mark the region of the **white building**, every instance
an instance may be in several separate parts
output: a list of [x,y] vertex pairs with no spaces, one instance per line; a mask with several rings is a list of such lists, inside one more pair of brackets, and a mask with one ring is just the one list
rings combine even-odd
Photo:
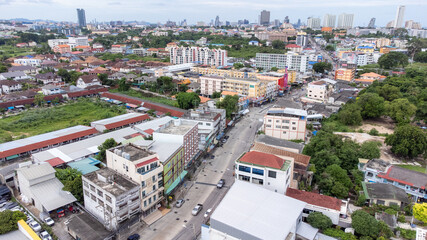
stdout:
[[[210,217],[210,227],[202,230],[202,239],[218,240],[257,239],[280,240],[286,239],[291,240],[295,240],[299,229],[305,225],[302,221],[302,212],[306,204],[301,201],[293,199],[281,194],[278,194],[258,186],[240,181],[236,181]],[[314,235],[317,235],[317,229],[312,228]]]
[[207,96],[213,96],[211,95],[215,92],[221,92],[222,90],[222,86],[224,79],[224,77],[213,75],[204,75],[200,77],[200,82],[201,94]]
[[204,65],[223,66],[227,66],[227,51],[220,49],[210,49],[206,47],[173,47],[169,49],[170,55],[170,61],[172,64],[195,63]]
[[263,70],[268,70],[274,67],[281,69],[288,67],[288,70],[292,70],[300,72],[307,72],[309,64],[308,65],[309,59],[309,55],[301,55],[293,52],[289,52],[286,54],[281,54],[259,53],[256,54],[256,66],[265,69]]
[[88,37],[69,37],[68,40],[69,40],[68,45],[69,45],[73,48],[75,48],[77,46],[89,46]]
[[77,201],[75,197],[69,192],[62,190],[64,186],[55,176],[56,170],[48,163],[38,163],[34,164],[26,164],[17,169],[16,170],[15,185],[20,193],[23,195],[23,199],[25,199],[37,208],[38,211],[47,213]]
[[15,59],[14,62],[15,64],[19,64],[25,66],[31,66],[36,67],[40,66],[41,62],[41,59],[29,58],[17,58],[19,59]]
[[98,79],[97,75],[81,75],[77,80],[76,86],[83,89],[87,87],[97,85],[101,86],[102,84],[100,80]]
[[307,204],[303,211],[303,218],[307,218],[311,212],[320,212],[325,215],[329,217],[334,225],[338,225],[340,219],[346,217],[347,213],[348,201],[342,200],[329,196],[319,194],[311,192],[308,192],[301,190],[289,188],[286,193],[286,196],[302,201],[307,203]]
[[82,176],[82,180],[84,201],[85,208],[93,215],[109,230],[116,230],[119,226],[119,224],[136,215],[141,211],[140,204],[140,188],[139,184],[108,168],[103,168],[93,172],[89,173]]
[[51,84],[47,84],[49,85],[46,85],[42,87],[41,88],[44,95],[49,95],[65,93],[65,91],[61,89],[61,86]]
[[309,17],[307,20],[307,27],[313,29],[320,29],[321,27],[321,22],[320,18]]
[[244,181],[260,185],[267,189],[281,194],[285,194],[292,180],[293,172],[293,158],[289,157],[278,156],[271,154],[255,151],[250,151],[237,160],[235,162],[236,180]]
[[69,43],[69,39],[49,39],[48,42],[49,47],[52,49],[57,46],[60,45],[68,45]]
[[150,117],[146,114],[132,112],[130,113],[124,114],[109,118],[91,122],[91,126],[95,128],[98,132],[103,132],[107,130],[113,130],[130,126],[141,123],[146,120]]
[[326,101],[332,92],[334,87],[333,86],[336,82],[332,80],[326,79],[321,79],[323,80],[313,81],[315,82],[310,82],[307,87],[307,97],[313,99],[322,101]]
[[22,89],[22,85],[18,82],[14,80],[0,80],[0,95],[3,94],[9,94],[10,92],[19,91]]
[[397,9],[396,16],[395,18],[393,27],[396,28],[401,28],[403,26],[404,20],[405,6],[403,5],[399,5]]
[[138,55],[142,56],[146,56],[147,54],[147,50],[144,48],[139,48],[131,50],[134,52],[132,53]]
[[323,27],[328,27],[335,28],[336,24],[336,15],[328,14],[327,13],[324,17],[323,22]]
[[159,209],[161,200],[163,200],[163,167],[160,163],[159,156],[155,153],[136,146],[129,144],[128,145],[124,145],[113,148],[106,151],[107,162],[107,166],[116,172],[121,174],[138,183],[140,190],[140,194],[141,206],[143,217],[146,217]]
[[264,118],[264,123],[263,128],[266,135],[282,139],[289,140],[305,140],[306,132],[307,112],[304,110],[289,108],[270,108]]
[[353,24],[354,14],[349,14],[343,13],[339,15],[338,18],[337,28],[342,29],[349,29],[353,27]]

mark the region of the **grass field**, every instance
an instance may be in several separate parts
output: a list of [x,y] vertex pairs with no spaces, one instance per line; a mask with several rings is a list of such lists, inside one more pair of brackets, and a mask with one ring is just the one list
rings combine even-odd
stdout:
[[120,91],[117,89],[111,89],[110,92],[115,93],[121,93],[126,95],[143,99],[154,102],[160,103],[171,106],[176,107],[178,107],[177,102],[176,100],[173,100],[157,96],[151,94],[138,91],[131,89],[127,91]]
[[19,48],[15,46],[6,45],[2,45],[1,47],[0,45],[0,56],[5,56],[6,58],[18,56],[23,55],[35,54],[34,53],[31,48],[25,47],[27,48]]
[[90,99],[86,99],[82,98],[77,101],[54,107],[49,108],[35,109],[29,110],[14,116],[0,119],[0,143],[23,138],[49,132],[61,129],[78,125],[90,125],[90,122],[115,116],[126,113],[125,107],[120,107],[100,101],[94,101]]
[[426,168],[424,167],[409,165],[397,165],[397,166],[411,170],[416,171],[423,173],[426,173]]

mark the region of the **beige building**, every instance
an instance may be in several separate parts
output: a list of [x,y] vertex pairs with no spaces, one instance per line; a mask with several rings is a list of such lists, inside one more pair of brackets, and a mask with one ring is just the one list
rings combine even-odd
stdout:
[[333,90],[333,85],[324,80],[318,80],[320,81],[315,81],[308,84],[307,89],[307,97],[313,99],[323,101],[327,101],[328,97],[329,97]]
[[353,80],[355,76],[355,69],[351,69],[339,68],[341,69],[337,69],[335,73],[335,80],[349,81],[347,82],[349,82]]
[[202,95],[211,96],[215,92],[221,92],[222,90],[222,86],[224,79],[223,77],[215,75],[206,75],[200,77],[200,83],[201,93]]
[[163,199],[163,167],[160,163],[159,157],[157,154],[131,144],[123,145],[110,149],[106,151],[107,163],[107,167],[129,178],[141,186],[140,195],[143,218],[155,211],[160,207],[160,203]]
[[264,118],[264,124],[263,126],[265,134],[268,136],[274,137],[287,140],[305,140],[306,132],[307,112],[304,110],[289,108],[270,108]]
[[391,40],[387,38],[380,38],[376,40],[376,48],[380,48],[386,46],[390,46],[391,44]]
[[249,97],[250,98],[256,98],[264,96],[266,93],[266,86],[262,81],[255,79],[245,79],[229,78],[225,78],[223,84],[222,90],[227,91],[236,92],[241,95],[245,95]]

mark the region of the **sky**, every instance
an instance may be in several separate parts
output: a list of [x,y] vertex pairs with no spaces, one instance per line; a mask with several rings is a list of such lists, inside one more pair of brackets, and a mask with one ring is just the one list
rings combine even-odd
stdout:
[[247,19],[251,22],[257,22],[259,13],[265,9],[271,12],[271,21],[278,18],[282,23],[285,16],[289,16],[291,23],[295,23],[299,19],[305,23],[308,17],[319,17],[323,20],[323,16],[328,13],[338,15],[344,12],[354,14],[354,26],[367,26],[371,18],[376,17],[376,26],[384,26],[390,21],[394,19],[399,5],[406,5],[404,20],[413,20],[420,23],[425,27],[427,26],[427,0],[294,0],[200,0],[70,0],[0,0],[0,19],[24,18],[29,19],[46,19],[60,21],[68,21],[77,22],[76,7],[85,9],[87,22],[89,23],[96,19],[98,22],[114,20],[135,21],[146,21],[152,23],[163,23],[169,20],[179,22],[187,18],[187,23],[192,24],[201,21],[208,23],[218,15],[222,22],[228,21],[235,22],[240,19]]

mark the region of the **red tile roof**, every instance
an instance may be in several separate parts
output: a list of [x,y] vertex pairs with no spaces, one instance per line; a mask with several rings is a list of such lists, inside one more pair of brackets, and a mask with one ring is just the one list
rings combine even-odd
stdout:
[[261,152],[253,151],[246,153],[243,157],[238,160],[241,162],[247,163],[268,167],[278,169],[282,169],[283,165],[285,164],[286,160],[283,159],[274,155]]
[[286,192],[286,196],[296,199],[297,199],[312,205],[323,207],[340,211],[342,202],[341,200],[333,197],[319,194],[311,192],[308,192],[296,189],[288,188]]
[[157,157],[155,157],[153,158],[140,163],[136,164],[136,168],[138,168],[142,166],[146,165],[159,160]]
[[45,161],[47,162],[53,167],[66,163],[63,160],[58,157]]
[[286,48],[300,48],[302,47],[296,44],[288,44],[287,46],[286,44]]
[[150,135],[151,135],[155,132],[154,131],[153,129],[146,129],[148,130],[144,130],[144,132]]
[[255,143],[251,150],[256,151],[282,156],[285,156],[294,158],[294,161],[295,165],[301,165],[301,167],[303,167],[307,168],[311,157],[303,154],[300,154],[271,146],[261,143]]
[[143,114],[143,115],[128,119],[127,119],[120,121],[108,124],[105,125],[106,129],[112,129],[123,126],[133,123],[139,122],[142,121],[149,119],[149,116],[147,114]]

